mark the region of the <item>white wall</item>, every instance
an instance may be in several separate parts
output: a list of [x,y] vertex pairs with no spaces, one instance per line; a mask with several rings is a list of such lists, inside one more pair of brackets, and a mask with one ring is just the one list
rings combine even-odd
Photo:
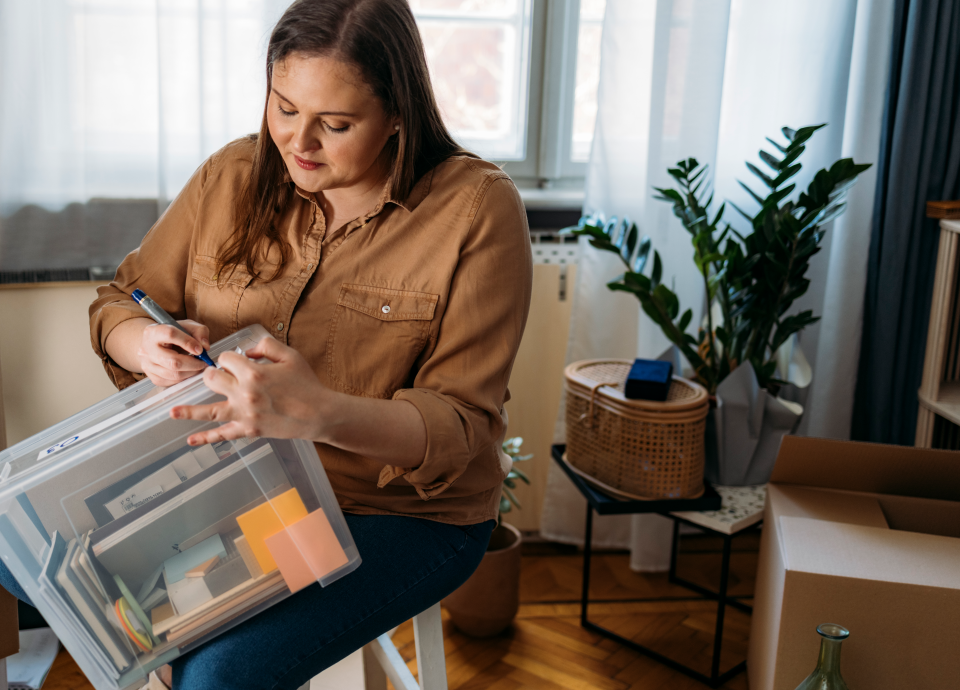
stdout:
[[96,296],[96,285],[92,283],[42,284],[30,286],[0,286],[0,373],[2,377],[3,403],[6,419],[7,444],[12,445],[50,426],[112,394],[115,390],[90,346],[87,308]]

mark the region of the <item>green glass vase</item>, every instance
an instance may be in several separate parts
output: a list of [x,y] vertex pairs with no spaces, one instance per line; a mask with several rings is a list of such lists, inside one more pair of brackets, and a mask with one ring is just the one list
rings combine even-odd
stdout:
[[821,636],[821,646],[817,666],[813,671],[795,690],[849,690],[840,673],[840,658],[841,644],[850,634],[846,628],[835,624],[822,624],[817,627],[817,631]]

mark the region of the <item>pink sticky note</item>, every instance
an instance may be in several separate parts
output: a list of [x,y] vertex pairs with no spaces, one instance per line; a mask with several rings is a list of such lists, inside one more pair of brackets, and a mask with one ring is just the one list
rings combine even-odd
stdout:
[[347,563],[348,559],[322,509],[318,509],[284,529],[266,538],[265,543],[291,592],[296,592]]

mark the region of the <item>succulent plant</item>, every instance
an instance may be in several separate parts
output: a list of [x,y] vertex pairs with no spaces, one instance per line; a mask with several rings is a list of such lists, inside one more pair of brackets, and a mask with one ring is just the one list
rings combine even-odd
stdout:
[[520,449],[523,442],[523,437],[514,437],[504,441],[502,445],[503,450],[513,461],[513,466],[503,481],[503,491],[500,498],[499,513],[502,514],[510,512],[514,506],[519,510],[522,506],[512,491],[516,489],[518,479],[529,485],[530,481],[526,474],[516,467],[517,463],[531,459],[534,455],[520,455]]

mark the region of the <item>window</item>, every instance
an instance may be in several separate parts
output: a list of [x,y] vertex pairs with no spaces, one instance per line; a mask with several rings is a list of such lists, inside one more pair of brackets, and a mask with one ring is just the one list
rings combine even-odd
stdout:
[[504,160],[518,160],[525,156],[526,119],[531,30],[530,0],[413,0],[411,4],[421,32],[435,93],[446,124],[460,143],[484,156]]
[[[51,270],[84,272],[98,266],[105,275],[133,248],[203,160],[226,143],[259,128],[265,88],[263,62],[269,31],[291,0],[41,0],[0,2],[0,92],[7,96],[0,100],[0,281],[18,282]],[[459,142],[480,155],[502,164],[520,186],[581,190],[595,122],[601,24],[605,0],[410,0],[424,43],[442,114]]]
[[412,0],[411,5],[420,26],[435,91],[446,122],[459,142],[480,155],[501,162],[519,184],[528,186],[581,185],[591,146],[596,115],[601,33],[606,0]]

